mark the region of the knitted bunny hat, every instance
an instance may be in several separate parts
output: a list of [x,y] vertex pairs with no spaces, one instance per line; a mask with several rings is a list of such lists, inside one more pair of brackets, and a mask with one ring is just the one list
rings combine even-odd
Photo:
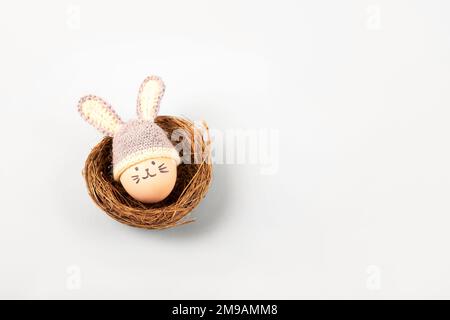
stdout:
[[89,123],[107,136],[113,137],[113,172],[114,180],[118,181],[122,173],[129,168],[140,162],[151,159],[158,158],[169,158],[175,160],[178,166],[181,161],[178,153],[168,138],[166,133],[154,121],[159,111],[160,102],[163,96],[165,88],[164,84],[160,78],[156,76],[149,76],[143,82],[139,90],[137,105],[137,109],[138,119],[127,122],[123,122],[109,104],[97,96],[90,95],[82,97],[79,102],[78,107],[81,116]]

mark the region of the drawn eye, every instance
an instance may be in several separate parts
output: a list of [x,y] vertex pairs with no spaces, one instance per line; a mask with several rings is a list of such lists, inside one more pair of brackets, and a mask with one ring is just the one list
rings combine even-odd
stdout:
[[138,171],[140,169],[137,167],[135,167],[135,170]]
[[150,162],[153,164],[151,165],[155,165],[155,161]]

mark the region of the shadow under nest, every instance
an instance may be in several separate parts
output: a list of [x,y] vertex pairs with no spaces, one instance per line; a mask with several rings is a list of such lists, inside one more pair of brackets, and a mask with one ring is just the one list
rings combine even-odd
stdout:
[[[202,130],[192,122],[183,118],[167,116],[159,116],[154,121],[171,136],[173,131],[182,132],[182,140],[186,139],[191,160],[190,164],[183,162],[177,167],[177,179],[174,189],[168,197],[162,201],[154,204],[145,204],[133,199],[125,190],[120,183],[113,180],[112,171],[112,137],[106,137],[94,147],[87,158],[83,172],[89,194],[95,203],[106,213],[115,220],[131,226],[149,229],[162,229],[193,222],[185,217],[197,206],[207,193],[212,177],[211,152],[211,145],[209,137],[209,130],[206,123],[202,123]],[[186,155],[180,154],[183,160]]]

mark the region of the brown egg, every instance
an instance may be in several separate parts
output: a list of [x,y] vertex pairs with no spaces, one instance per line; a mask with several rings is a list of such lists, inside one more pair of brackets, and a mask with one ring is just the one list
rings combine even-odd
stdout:
[[139,201],[145,203],[155,203],[164,200],[172,191],[175,185],[177,177],[177,166],[175,160],[168,158],[156,158],[141,162],[129,168],[121,175],[120,180],[123,186],[130,196]]

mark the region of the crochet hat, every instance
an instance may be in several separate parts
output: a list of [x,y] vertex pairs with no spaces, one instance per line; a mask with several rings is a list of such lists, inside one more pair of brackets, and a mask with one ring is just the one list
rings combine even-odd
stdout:
[[147,160],[157,158],[169,158],[175,160],[177,166],[181,161],[179,155],[164,131],[153,121],[158,114],[160,102],[163,96],[165,88],[164,84],[160,78],[155,76],[150,76],[145,79],[140,88],[137,103],[137,109],[138,119],[130,121],[126,123],[122,121],[110,105],[100,98],[92,95],[86,96],[80,99],[78,107],[80,113],[85,120],[107,136],[113,137],[113,172],[114,180],[118,181],[121,175],[125,170],[138,163]]

